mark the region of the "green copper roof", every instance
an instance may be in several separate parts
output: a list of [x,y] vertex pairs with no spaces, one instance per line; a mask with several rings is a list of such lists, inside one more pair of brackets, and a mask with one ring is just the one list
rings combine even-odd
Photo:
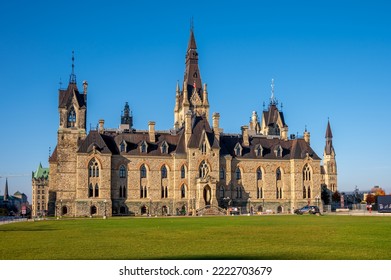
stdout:
[[43,168],[41,164],[42,163],[40,163],[36,171],[34,172],[33,173],[33,178],[35,179],[42,178],[42,177],[46,179],[48,178],[49,174],[49,168]]

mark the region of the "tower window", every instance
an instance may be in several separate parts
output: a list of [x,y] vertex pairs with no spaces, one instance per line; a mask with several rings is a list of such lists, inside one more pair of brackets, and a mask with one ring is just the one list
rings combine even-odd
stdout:
[[76,114],[74,108],[72,107],[69,112],[68,114],[68,118],[67,127],[75,127],[76,121]]
[[186,176],[186,172],[185,165],[182,165],[181,170],[181,177],[183,180]]
[[186,186],[183,184],[181,188],[181,196],[182,200],[184,198],[186,198]]
[[202,154],[206,154],[207,148],[205,139],[203,143],[202,142],[201,150]]
[[99,167],[97,162],[94,158],[93,161],[92,159],[89,165],[89,177],[99,177]]
[[222,181],[225,177],[225,172],[224,168],[221,168],[220,171],[220,179],[222,179]]
[[281,172],[280,168],[277,168],[276,173],[276,178],[277,182],[279,180],[281,180]]

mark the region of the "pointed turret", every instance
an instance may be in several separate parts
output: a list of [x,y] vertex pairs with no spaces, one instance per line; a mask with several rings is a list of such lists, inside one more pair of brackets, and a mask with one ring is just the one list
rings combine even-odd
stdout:
[[8,178],[6,178],[5,188],[4,193],[3,201],[5,202],[8,201],[9,196],[8,185]]
[[325,135],[326,141],[324,152],[324,156],[323,160],[324,166],[324,172],[325,184],[328,189],[333,192],[334,192],[338,189],[337,184],[337,169],[336,156],[332,141],[333,136],[330,124],[330,122],[328,121]]

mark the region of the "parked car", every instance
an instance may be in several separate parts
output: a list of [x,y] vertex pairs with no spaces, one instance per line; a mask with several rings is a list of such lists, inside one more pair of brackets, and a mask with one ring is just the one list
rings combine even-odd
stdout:
[[299,209],[297,209],[295,210],[295,214],[301,215],[306,214],[320,214],[320,211],[318,207],[316,206],[308,206],[308,205],[303,207]]

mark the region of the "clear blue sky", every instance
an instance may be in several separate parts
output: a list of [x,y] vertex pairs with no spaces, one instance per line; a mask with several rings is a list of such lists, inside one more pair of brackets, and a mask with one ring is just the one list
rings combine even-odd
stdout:
[[[202,81],[208,83],[211,112],[220,112],[221,126],[225,132],[240,133],[240,126],[248,123],[252,111],[262,112],[262,103],[270,98],[270,80],[275,78],[275,95],[284,105],[283,110],[290,133],[302,134],[306,125],[311,134],[311,144],[318,155],[323,156],[327,119],[330,118],[337,156],[339,191],[352,191],[356,185],[361,190],[367,190],[376,184],[391,192],[391,169],[389,144],[391,136],[389,111],[391,98],[391,4],[387,1],[215,1],[128,1],[16,1],[0,1],[0,96],[0,176],[8,176],[10,192],[21,191],[27,193],[31,202],[31,172],[35,170],[40,162],[46,167],[50,147],[54,150],[59,119],[57,109],[59,81],[66,87],[71,69],[71,52],[75,50],[75,71],[80,89],[84,80],[89,81],[88,104],[88,125],[95,126],[100,118],[105,119],[105,127],[117,127],[124,104],[128,100],[133,112],[135,129],[147,129],[147,121],[154,120],[159,131],[173,127],[173,114],[176,80],[183,81],[184,61],[189,35],[190,18],[194,16],[195,34],[199,53]],[[0,178],[0,194],[4,193],[5,178]]]

